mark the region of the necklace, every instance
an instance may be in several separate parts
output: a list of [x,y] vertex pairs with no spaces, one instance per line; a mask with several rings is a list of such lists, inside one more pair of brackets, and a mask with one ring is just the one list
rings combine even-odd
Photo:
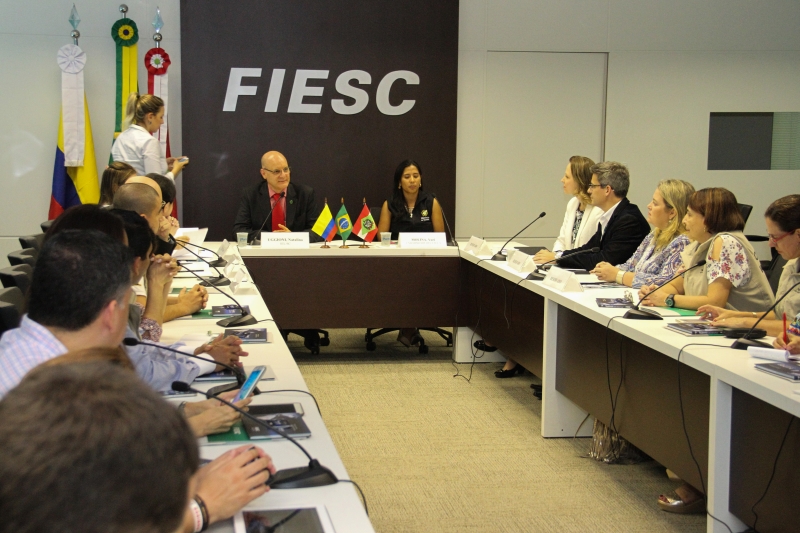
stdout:
[[410,218],[413,218],[413,212],[414,206],[412,205],[410,206],[406,205],[406,209],[408,213]]

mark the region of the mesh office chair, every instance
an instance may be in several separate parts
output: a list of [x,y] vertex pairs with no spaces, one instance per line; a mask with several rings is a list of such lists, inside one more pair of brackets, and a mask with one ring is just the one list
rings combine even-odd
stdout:
[[19,237],[19,241],[23,249],[32,248],[36,250],[37,252],[40,251],[44,242],[44,233],[34,235]]
[[6,288],[15,287],[19,288],[23,295],[26,295],[31,283],[33,270],[31,266],[26,264],[22,264],[11,267],[0,269],[0,283]]
[[21,317],[24,313],[24,296],[17,286],[0,290],[0,336],[6,331],[15,328],[19,326]]
[[32,248],[25,249],[9,253],[7,256],[10,265],[13,266],[24,264],[34,267],[38,256],[38,252]]

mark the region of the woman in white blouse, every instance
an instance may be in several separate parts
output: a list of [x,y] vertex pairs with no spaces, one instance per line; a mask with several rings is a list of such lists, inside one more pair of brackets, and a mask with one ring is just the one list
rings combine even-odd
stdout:
[[162,98],[149,94],[140,95],[133,92],[129,97],[126,109],[125,123],[127,126],[114,142],[111,153],[113,160],[129,164],[135,169],[138,175],[145,175],[151,173],[156,173],[174,179],[188,162],[187,157],[171,158],[167,159],[162,151],[160,143],[153,135],[161,126],[164,122],[165,107]]
[[[597,230],[598,221],[604,211],[591,205],[588,189],[592,176],[590,169],[595,163],[587,157],[579,156],[572,156],[567,165],[561,181],[564,192],[574,197],[569,201],[560,233],[553,246],[553,251],[541,250],[534,257],[534,261],[538,264],[553,260],[565,250],[569,250],[586,244]],[[524,368],[513,360],[508,358],[502,370],[495,371],[495,376],[499,378],[509,378],[524,372]]]

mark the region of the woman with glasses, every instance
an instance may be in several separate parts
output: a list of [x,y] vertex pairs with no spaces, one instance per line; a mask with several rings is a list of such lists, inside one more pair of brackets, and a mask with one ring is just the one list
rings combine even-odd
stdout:
[[[794,194],[779,199],[770,204],[765,213],[765,222],[769,238],[769,243],[787,262],[782,271],[776,295],[779,298],[792,288],[794,284],[800,282],[800,273],[798,269],[800,254],[800,195]],[[765,329],[770,336],[782,336],[784,328],[783,318],[785,313],[788,323],[792,323],[800,311],[800,287],[795,287],[781,302],[759,322],[758,327]],[[713,320],[714,325],[729,327],[751,327],[761,318],[763,313],[744,311],[735,311],[712,305],[705,305],[698,308],[698,313]],[[766,311],[765,307],[760,311]]]
[[159,140],[152,136],[164,123],[164,115],[165,111],[164,102],[161,98],[150,94],[131,93],[126,106],[126,116],[124,122],[124,129],[114,142],[111,153],[113,161],[125,162],[133,167],[138,175],[144,175],[148,173],[156,173],[161,174],[172,180],[177,176],[188,162],[188,157],[166,158]]
[[652,284],[658,285],[667,281],[677,273],[682,265],[681,253],[689,243],[689,239],[685,234],[683,223],[690,197],[696,191],[690,183],[680,180],[663,180],[659,184],[648,207],[648,222],[655,227],[645,238],[634,253],[625,263],[615,266],[605,262],[598,263],[592,271],[601,281],[613,281],[634,288]]

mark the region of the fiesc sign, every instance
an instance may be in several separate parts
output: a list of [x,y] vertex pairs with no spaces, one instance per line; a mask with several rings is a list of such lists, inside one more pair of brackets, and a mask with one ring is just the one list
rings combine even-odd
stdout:
[[[362,85],[372,84],[371,74],[361,70],[350,70],[339,75],[334,86],[339,94],[353,99],[354,103],[346,105],[344,99],[331,99],[331,107],[335,113],[345,115],[352,115],[363,111],[369,103],[369,94],[364,90],[354,86],[353,82]],[[328,80],[329,70],[314,70],[298,69],[295,74],[287,113],[321,113],[322,104],[303,103],[305,97],[321,97],[325,87],[307,86],[308,80]],[[419,85],[419,77],[415,72],[401,70],[388,73],[379,83],[376,92],[376,106],[381,113],[387,115],[402,115],[411,110],[416,100],[403,100],[398,106],[393,106],[388,99],[392,85],[398,80],[404,80],[407,85]],[[242,85],[242,79],[248,77],[261,78],[262,68],[231,68],[228,84],[223,107],[223,112],[235,112],[239,96],[256,96],[258,86]],[[273,69],[264,112],[276,112],[282,91],[286,69]]]

